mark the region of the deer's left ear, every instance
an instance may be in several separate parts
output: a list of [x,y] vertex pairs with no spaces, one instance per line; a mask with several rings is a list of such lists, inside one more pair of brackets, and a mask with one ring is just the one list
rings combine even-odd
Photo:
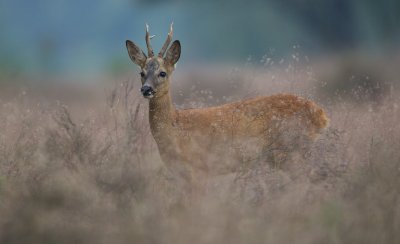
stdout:
[[143,52],[136,44],[129,40],[127,40],[126,43],[126,45],[130,59],[136,64],[143,68],[145,64],[147,58],[145,54]]
[[168,50],[166,54],[165,60],[168,64],[173,65],[175,65],[179,59],[180,58],[181,50],[181,46],[179,41],[177,40],[175,40],[172,44]]

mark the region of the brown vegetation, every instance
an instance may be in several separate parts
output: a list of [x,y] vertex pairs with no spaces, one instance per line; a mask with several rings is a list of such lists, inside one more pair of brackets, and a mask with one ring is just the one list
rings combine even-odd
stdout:
[[[100,96],[88,96],[80,86],[81,100],[65,98],[58,102],[49,96],[55,92],[35,94],[35,89],[25,89],[1,101],[0,120],[0,243],[294,243],[400,243],[399,175],[400,159],[400,131],[397,93],[388,94],[380,104],[372,106],[368,101],[361,104],[342,101],[324,104],[331,119],[330,126],[317,140],[305,157],[287,158],[292,168],[286,172],[256,159],[241,167],[238,172],[214,178],[207,183],[205,195],[188,205],[183,184],[172,175],[159,158],[156,145],[151,136],[148,122],[147,105],[137,92],[136,81],[129,81],[115,86],[106,99]],[[269,83],[257,84],[269,90]],[[251,91],[243,90],[243,97]],[[276,89],[276,84],[271,84],[271,89]],[[309,97],[316,97],[311,91]]]

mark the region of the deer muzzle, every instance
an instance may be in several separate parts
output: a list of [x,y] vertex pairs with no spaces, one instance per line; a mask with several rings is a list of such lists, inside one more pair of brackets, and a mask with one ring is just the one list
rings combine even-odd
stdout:
[[148,85],[144,85],[143,87],[142,85],[140,92],[141,90],[142,95],[146,98],[151,98],[153,97],[155,93],[154,89],[150,86]]

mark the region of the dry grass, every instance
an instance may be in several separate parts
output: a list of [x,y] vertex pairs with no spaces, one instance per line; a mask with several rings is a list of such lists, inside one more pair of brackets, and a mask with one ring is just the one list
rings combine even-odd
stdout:
[[[284,163],[290,166],[290,170],[284,170],[255,162],[246,163],[238,173],[215,178],[207,184],[207,193],[193,201],[187,201],[183,185],[163,166],[148,127],[146,102],[138,96],[132,80],[115,86],[106,99],[89,97],[85,102],[73,100],[53,103],[51,99],[40,99],[29,91],[1,103],[0,118],[0,243],[364,243],[400,243],[400,213],[400,129],[397,93],[388,94],[378,105],[373,102],[355,103],[341,100],[324,104],[331,118],[331,126],[320,138],[306,157],[293,157]],[[292,84],[293,80],[280,84],[273,81],[280,77],[272,77],[271,86],[315,97],[314,88],[307,94],[305,88]],[[207,100],[208,92],[189,99],[194,104],[210,104],[222,101]],[[264,72],[251,80],[251,88],[268,87],[256,80],[272,76]],[[234,99],[252,94],[252,89],[242,88]],[[181,106],[185,107],[189,98],[182,98]],[[220,97],[217,90],[212,98]]]

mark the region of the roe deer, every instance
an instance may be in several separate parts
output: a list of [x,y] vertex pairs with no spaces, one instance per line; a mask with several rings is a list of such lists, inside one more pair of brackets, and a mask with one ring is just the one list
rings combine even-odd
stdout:
[[280,156],[274,153],[280,149],[289,150],[303,146],[312,141],[328,124],[328,119],[324,111],[313,102],[291,94],[280,94],[271,96],[259,97],[214,107],[178,110],[173,105],[170,93],[170,80],[176,64],[180,57],[181,51],[180,41],[176,40],[169,46],[172,40],[173,30],[171,25],[167,39],[156,57],[150,43],[151,39],[147,24],[145,37],[148,51],[148,56],[135,44],[129,40],[125,41],[130,59],[142,69],[140,73],[142,83],[141,92],[144,97],[149,99],[149,121],[152,134],[156,142],[161,158],[174,175],[178,174],[191,182],[196,182],[199,178],[209,175],[217,175],[237,171],[241,164],[248,162],[269,152],[268,157],[273,160]]

